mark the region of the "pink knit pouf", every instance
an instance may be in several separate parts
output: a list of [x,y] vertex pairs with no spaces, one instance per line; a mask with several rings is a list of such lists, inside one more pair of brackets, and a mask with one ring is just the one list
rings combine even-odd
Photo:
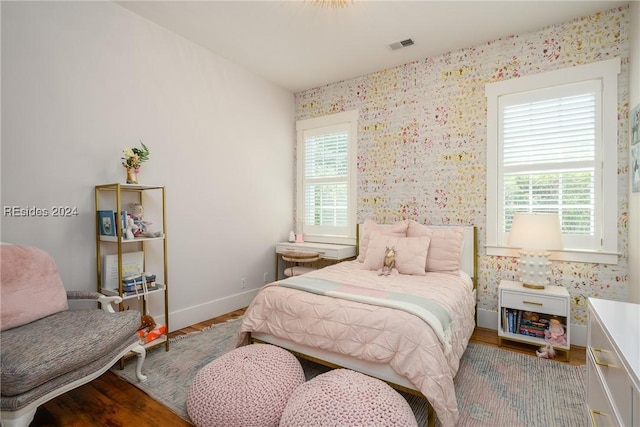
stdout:
[[390,426],[417,427],[417,422],[409,404],[403,397],[384,382],[357,372],[345,369],[335,369],[314,378],[297,388],[289,400],[280,421],[280,427],[359,426],[374,426],[379,427]]
[[275,346],[264,344],[253,344],[238,348],[212,361],[198,372],[189,389],[186,403],[188,415],[196,427],[262,427],[277,426],[289,398],[293,391],[305,381],[303,369],[296,357],[287,351]]

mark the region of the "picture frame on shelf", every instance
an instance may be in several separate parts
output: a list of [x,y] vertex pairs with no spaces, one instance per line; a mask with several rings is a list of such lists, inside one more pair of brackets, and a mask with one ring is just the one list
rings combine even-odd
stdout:
[[98,213],[98,219],[97,217],[99,227],[100,235],[105,236],[116,236],[116,231],[115,212],[112,210],[99,210]]

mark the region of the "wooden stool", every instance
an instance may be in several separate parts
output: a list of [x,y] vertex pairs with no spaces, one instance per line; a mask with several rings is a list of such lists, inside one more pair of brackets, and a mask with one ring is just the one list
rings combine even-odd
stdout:
[[284,271],[285,276],[289,277],[294,276],[298,276],[309,272],[315,270],[315,268],[299,265],[302,264],[309,263],[317,261],[320,257],[318,252],[286,250],[282,254],[282,260],[294,264],[290,267],[286,268]]

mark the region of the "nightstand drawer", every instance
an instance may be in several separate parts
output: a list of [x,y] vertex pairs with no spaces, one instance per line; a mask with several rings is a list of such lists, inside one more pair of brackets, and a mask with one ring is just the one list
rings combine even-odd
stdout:
[[562,317],[568,317],[567,307],[567,303],[566,299],[545,295],[535,295],[530,293],[514,292],[507,290],[503,290],[501,296],[501,306],[504,307],[541,313],[551,314]]
[[624,425],[631,425],[632,405],[632,385],[623,364],[613,346],[607,337],[599,322],[591,316],[589,321],[590,335],[589,345],[587,349],[589,358],[590,356],[595,364],[594,368],[600,375],[611,396],[611,400],[617,411],[621,416],[621,420]]

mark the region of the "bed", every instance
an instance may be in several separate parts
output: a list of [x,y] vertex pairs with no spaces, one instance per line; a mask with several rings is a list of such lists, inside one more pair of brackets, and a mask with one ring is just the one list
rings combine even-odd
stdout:
[[[358,228],[358,259],[336,264],[299,276],[272,283],[262,288],[245,313],[240,331],[239,344],[262,342],[277,345],[309,359],[335,367],[345,367],[384,380],[399,389],[425,396],[430,405],[430,425],[433,419],[431,408],[443,426],[454,426],[459,417],[453,382],[462,356],[475,327],[476,283],[476,246],[475,228],[471,226],[426,226],[410,220],[384,225],[368,220]],[[390,275],[381,275],[385,249],[391,245],[396,248],[396,270]]]

